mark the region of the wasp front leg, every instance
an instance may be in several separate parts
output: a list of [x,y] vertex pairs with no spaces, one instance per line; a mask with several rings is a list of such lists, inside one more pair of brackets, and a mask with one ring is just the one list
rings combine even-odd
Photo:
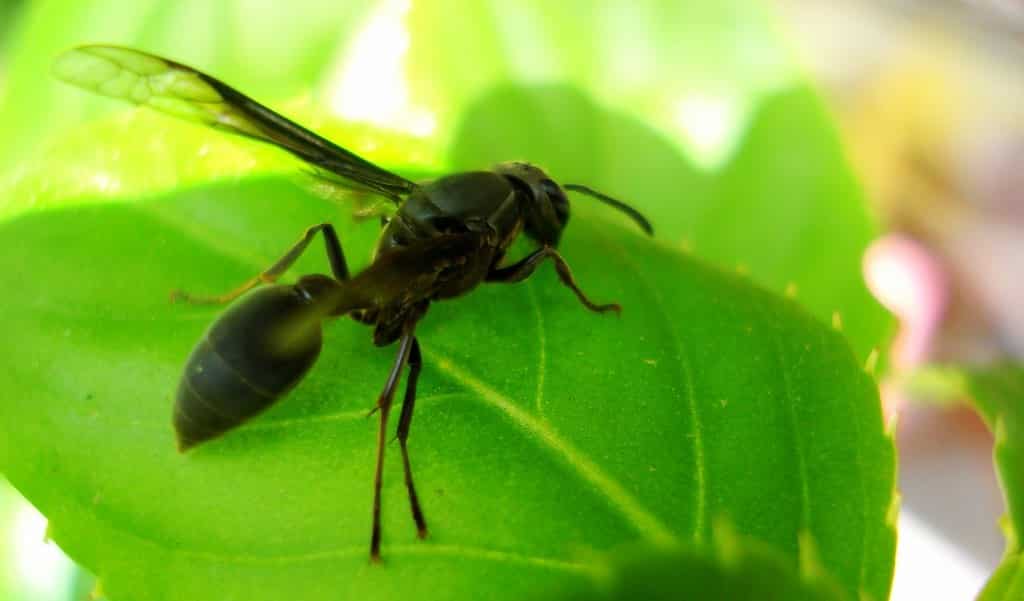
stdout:
[[487,282],[516,283],[529,277],[545,259],[550,259],[554,262],[559,279],[564,285],[572,290],[583,305],[591,311],[601,313],[611,311],[621,313],[621,307],[618,303],[602,304],[596,304],[585,295],[575,282],[569,266],[561,255],[553,248],[549,246],[544,246],[514,264],[500,268],[492,268],[485,278]]

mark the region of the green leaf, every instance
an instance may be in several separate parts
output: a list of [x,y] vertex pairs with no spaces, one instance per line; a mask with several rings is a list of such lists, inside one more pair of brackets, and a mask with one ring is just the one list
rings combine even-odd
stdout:
[[977,601],[1013,601],[1024,597],[1024,554],[1018,552],[1007,554],[979,596]]
[[[384,567],[367,564],[375,423],[363,418],[383,383],[394,349],[372,347],[369,330],[347,319],[328,324],[323,355],[311,375],[288,397],[249,425],[183,456],[176,453],[169,423],[173,395],[186,355],[220,309],[169,304],[166,294],[175,288],[217,293],[267,266],[309,224],[334,219],[354,269],[364,265],[377,230],[373,223],[354,225],[330,203],[278,178],[235,179],[112,203],[103,196],[24,213],[0,225],[0,281],[8,330],[0,342],[0,469],[51,521],[51,535],[70,554],[99,575],[110,599],[336,599],[339,595],[371,599],[435,591],[442,598],[518,598],[572,587],[593,578],[589,555],[635,541],[699,547],[709,540],[712,519],[726,517],[739,533],[778,549],[791,565],[821,565],[850,594],[886,598],[892,569],[893,448],[882,427],[877,391],[840,336],[790,303],[607,220],[603,208],[581,204],[561,246],[581,285],[594,299],[622,302],[622,319],[587,313],[547,268],[520,286],[486,285],[465,298],[435,304],[419,330],[426,360],[411,447],[432,537],[416,541],[394,446],[386,469]],[[293,273],[326,270],[318,250],[312,250]]]
[[934,389],[934,382],[943,375],[947,389],[968,396],[995,436],[994,458],[1000,483],[1006,498],[1008,513],[1004,528],[1007,538],[1006,554],[1000,567],[994,574],[979,597],[980,601],[1007,601],[1024,597],[1024,556],[1020,545],[1024,524],[1024,366],[1008,363],[977,368],[963,367],[936,368],[928,371],[928,380]]

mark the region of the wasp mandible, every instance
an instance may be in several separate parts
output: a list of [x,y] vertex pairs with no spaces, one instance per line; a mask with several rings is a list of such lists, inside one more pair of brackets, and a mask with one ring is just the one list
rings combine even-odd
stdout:
[[[596,304],[577,286],[568,264],[555,249],[571,213],[566,191],[589,195],[627,214],[649,235],[653,227],[632,207],[580,184],[557,185],[541,168],[524,162],[502,162],[490,170],[459,173],[419,184],[369,162],[271,110],[216,79],[177,62],[132,49],[106,45],[88,45],[68,51],[55,61],[54,74],[71,84],[282,148],[315,168],[341,179],[346,185],[390,199],[398,209],[385,221],[370,266],[351,277],[337,233],[329,222],[313,225],[271,266],[226,294],[204,297],[175,292],[175,299],[196,303],[227,303],[256,288],[226,310],[209,328],[189,356],[177,390],[172,420],[181,452],[233,430],[280,399],[306,375],[320,354],[323,320],[347,315],[374,328],[373,343],[379,347],[398,342],[398,351],[374,410],[379,412],[370,559],[380,561],[380,500],[387,425],[402,368],[409,368],[397,431],[411,510],[420,538],[427,536],[427,525],[417,496],[407,446],[423,355],[414,330],[432,302],[464,295],[484,282],[513,283],[526,279],[545,261],[553,261],[559,278],[588,310],[599,313],[621,310],[619,304]],[[290,286],[275,283],[303,253],[318,233],[323,237],[332,275],[306,275]],[[539,244],[537,249],[517,261],[506,262],[506,252],[521,233]]]

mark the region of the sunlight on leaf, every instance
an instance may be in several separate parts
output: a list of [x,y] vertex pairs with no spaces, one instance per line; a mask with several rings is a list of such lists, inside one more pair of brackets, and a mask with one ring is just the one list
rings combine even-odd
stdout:
[[290,98],[309,91],[317,83],[336,55],[344,53],[346,37],[360,26],[373,0],[306,0],[285,19],[261,0],[237,0],[231,3],[185,0],[168,3],[160,0],[140,0],[127,3],[117,0],[57,0],[33,3],[25,8],[22,20],[11,33],[11,44],[4,95],[0,96],[0,129],[4,134],[4,144],[0,146],[0,173],[30,155],[70,125],[105,114],[124,112],[124,106],[84,94],[68,94],[68,88],[50,77],[52,63],[58,54],[77,45],[100,42],[135,47],[202,67],[264,102]]
[[511,81],[533,85],[558,82],[578,86],[604,104],[668,131],[678,131],[677,108],[682,98],[711,92],[737,107],[752,107],[760,96],[787,86],[798,75],[783,45],[778,42],[769,11],[757,0],[732,0],[711,3],[665,1],[635,2],[616,0],[601,3],[601,10],[582,0],[555,3],[533,0],[510,3],[490,0],[469,3],[449,0],[415,3],[409,21],[413,34],[409,68],[410,81],[417,95],[436,112],[439,138],[451,139],[464,111],[477,99],[495,87]]
[[410,45],[410,36],[404,20],[410,8],[408,0],[388,0],[380,5],[354,40],[334,84],[329,84],[330,94],[329,105],[338,116],[345,119],[373,124],[383,129],[393,129],[420,137],[430,136],[436,130],[436,120],[432,113],[421,107],[412,106],[404,69],[406,56]]

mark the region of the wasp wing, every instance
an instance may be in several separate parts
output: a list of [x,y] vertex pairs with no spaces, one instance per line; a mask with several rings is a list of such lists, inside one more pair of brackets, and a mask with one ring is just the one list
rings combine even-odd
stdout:
[[417,185],[370,162],[289,120],[216,79],[182,64],[137,50],[107,45],[88,45],[65,52],[54,63],[54,75],[66,82],[108,96],[147,106],[173,116],[272,144],[284,149],[316,167],[333,173],[371,191],[389,197],[396,202],[415,189]]
[[356,221],[381,218],[390,219],[397,211],[397,206],[375,191],[322,169],[311,168],[304,171],[301,180],[305,187],[315,195],[348,208]]

